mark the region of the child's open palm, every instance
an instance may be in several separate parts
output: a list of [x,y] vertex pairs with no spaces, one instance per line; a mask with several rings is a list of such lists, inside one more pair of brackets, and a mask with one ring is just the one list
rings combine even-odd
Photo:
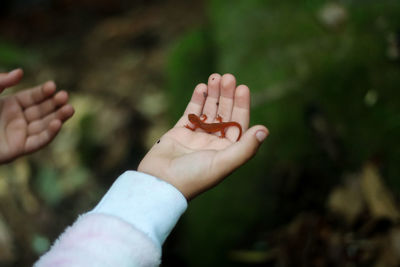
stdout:
[[[138,170],[153,175],[170,183],[180,190],[187,199],[191,199],[200,193],[214,186],[233,171],[251,158],[256,152],[260,144],[268,134],[268,130],[261,124],[248,129],[250,116],[250,93],[248,87],[244,85],[236,86],[234,75],[226,74],[222,77],[218,74],[214,74],[209,77],[208,85],[200,84],[195,88],[192,98],[179,122],[161,138],[148,153],[139,165]],[[237,127],[226,128],[226,137],[222,138],[217,134],[210,134],[200,129],[192,131],[184,127],[190,124],[187,114],[194,114],[198,116],[205,114],[207,118],[206,123],[218,122],[217,116],[221,116],[224,122],[231,121],[239,122],[243,131],[243,136],[236,143],[239,133]]]
[[[0,99],[0,163],[8,162],[19,156],[31,153],[45,146],[55,137],[62,126],[63,122],[70,118],[73,114],[74,110],[71,105],[67,104],[68,100],[68,94],[64,91],[56,92],[56,87],[54,82],[47,82],[42,85],[37,86],[31,89],[27,89],[17,93]],[[9,73],[0,73],[0,92],[6,88],[15,85],[21,80],[23,73],[19,69]]]

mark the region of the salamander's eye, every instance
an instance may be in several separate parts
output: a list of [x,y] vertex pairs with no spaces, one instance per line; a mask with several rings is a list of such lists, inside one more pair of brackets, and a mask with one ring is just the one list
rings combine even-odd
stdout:
[[194,122],[196,121],[196,116],[193,114],[189,114],[188,117],[189,121],[193,123]]

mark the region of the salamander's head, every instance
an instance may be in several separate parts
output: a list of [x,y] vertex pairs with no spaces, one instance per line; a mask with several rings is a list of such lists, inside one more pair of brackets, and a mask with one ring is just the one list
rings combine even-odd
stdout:
[[189,121],[194,124],[195,123],[197,123],[199,119],[195,114],[189,114],[188,117]]

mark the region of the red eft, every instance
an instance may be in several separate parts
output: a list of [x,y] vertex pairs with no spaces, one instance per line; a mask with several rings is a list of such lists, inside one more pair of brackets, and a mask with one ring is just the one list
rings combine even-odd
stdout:
[[232,122],[222,122],[222,118],[218,115],[216,119],[220,122],[218,123],[204,123],[207,118],[207,117],[204,113],[201,117],[203,118],[201,118],[194,114],[189,114],[188,117],[189,121],[195,126],[193,127],[188,126],[190,125],[185,125],[185,127],[193,131],[198,128],[200,128],[204,130],[209,133],[219,132],[221,133],[220,137],[223,138],[225,137],[225,129],[231,126],[236,126],[239,130],[239,135],[236,141],[240,139],[242,132],[242,128],[240,124],[236,122],[230,121]]

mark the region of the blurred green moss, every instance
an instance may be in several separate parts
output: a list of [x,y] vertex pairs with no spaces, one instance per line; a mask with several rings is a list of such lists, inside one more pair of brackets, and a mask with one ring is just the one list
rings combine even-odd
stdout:
[[170,56],[168,60],[167,71],[168,80],[167,84],[170,100],[170,113],[173,123],[181,116],[193,91],[194,86],[198,83],[207,81],[209,74],[215,70],[215,50],[213,47],[213,43],[206,28],[198,28],[189,32],[176,42],[171,48]]
[[38,62],[38,57],[37,53],[31,50],[28,52],[22,47],[9,41],[7,41],[0,39],[0,67],[11,68],[30,65],[34,62]]

